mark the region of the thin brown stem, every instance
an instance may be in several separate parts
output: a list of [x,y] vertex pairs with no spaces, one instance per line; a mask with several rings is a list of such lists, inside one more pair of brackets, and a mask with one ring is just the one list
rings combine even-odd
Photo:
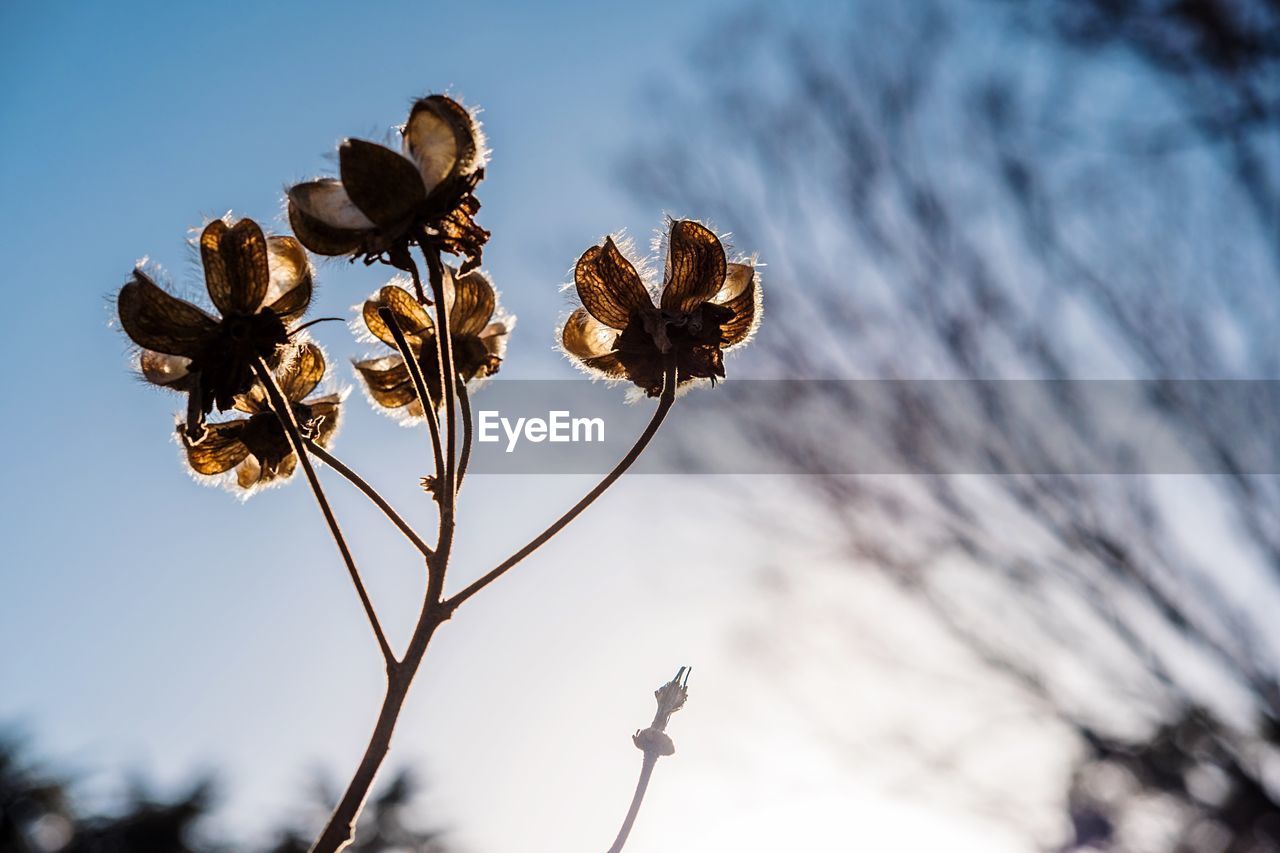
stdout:
[[439,608],[428,603],[424,607],[402,663],[392,674],[372,734],[359,764],[343,795],[318,839],[312,847],[310,853],[336,853],[349,845],[354,837],[355,826],[378,771],[389,750],[394,730],[414,677],[420,665],[435,630],[447,616],[440,614]]
[[457,489],[460,490],[467,470],[472,450],[473,436],[473,429],[472,412],[465,381],[458,376],[457,384],[458,398],[461,410],[463,433],[463,441],[457,476]]
[[271,370],[264,360],[259,358],[253,366],[266,391],[270,404],[283,428],[313,491],[314,495],[347,568],[372,628],[389,673],[395,668],[397,661],[386,638],[347,544],[308,456],[305,441],[297,424],[292,407],[279,387]]
[[418,360],[399,326],[394,314],[386,306],[377,308],[379,315],[390,331],[409,372],[412,381],[427,424],[431,440],[437,485],[437,491],[444,475],[445,467],[442,442],[436,412],[430,397]]
[[630,807],[618,834],[608,853],[620,853],[623,848],[639,812],[644,797],[654,768],[657,762],[658,754],[651,752],[645,752],[638,782]]
[[432,550],[413,529],[375,489],[351,469],[311,439],[305,439],[308,450],[316,457],[335,470],[367,496],[427,559],[433,554]]
[[444,284],[445,269],[439,253],[436,249],[423,248],[422,252],[427,263],[432,294],[435,303],[436,343],[447,432],[446,466],[443,476],[443,490],[439,493],[442,523],[437,551],[441,548],[445,536],[451,536],[454,521],[457,487],[457,414],[454,359],[450,328],[449,307],[446,302]]
[[629,469],[653,438],[675,400],[676,380],[674,363],[669,363],[665,374],[662,394],[658,405],[648,425],[622,460],[589,492],[577,503],[535,538],[486,574],[449,599],[445,603],[451,612],[471,597],[504,574],[548,541],[583,512]]
[[[407,367],[430,428],[437,475],[436,496],[440,514],[440,526],[436,548],[427,556],[428,578],[422,608],[403,660],[391,674],[381,710],[364,754],[347,788],[314,846],[311,853],[335,853],[350,844],[360,812],[387,751],[404,701],[436,629],[451,616],[442,601],[444,575],[450,558],[454,535],[456,436],[452,354],[444,292],[443,266],[437,252],[424,251],[431,274],[432,291],[436,306],[436,333],[438,362],[441,366],[441,381],[448,419],[448,453],[442,450],[439,423],[421,369],[392,313],[384,307],[378,311],[390,330]],[[409,266],[421,298],[421,288],[416,268],[410,260]]]

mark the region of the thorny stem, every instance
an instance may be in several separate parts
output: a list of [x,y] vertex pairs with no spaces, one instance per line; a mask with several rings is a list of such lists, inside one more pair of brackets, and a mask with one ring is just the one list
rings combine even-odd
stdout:
[[396,667],[396,658],[387,640],[344,537],[330,506],[308,455],[305,441],[297,424],[292,407],[280,389],[270,368],[260,356],[254,365],[255,370],[266,391],[271,407],[275,412],[305,473],[318,504],[344,561],[370,623],[389,673]]
[[467,470],[472,450],[473,430],[472,412],[465,382],[462,378],[458,376],[457,385],[458,397],[461,411],[463,432],[463,441],[457,476],[457,489],[460,490]]
[[633,798],[627,814],[616,838],[608,853],[620,853],[623,848],[639,812],[651,775],[659,757],[657,753],[645,751],[639,778]]
[[584,511],[630,468],[653,438],[675,400],[676,384],[676,372],[674,362],[669,360],[665,372],[663,389],[659,403],[650,421],[631,449],[615,467],[583,498],[535,538],[486,574],[443,603],[450,612],[456,610],[461,604],[504,574],[548,541]]
[[310,452],[349,481],[368,497],[425,557],[429,558],[433,551],[413,529],[375,489],[351,469],[311,439],[304,439]]

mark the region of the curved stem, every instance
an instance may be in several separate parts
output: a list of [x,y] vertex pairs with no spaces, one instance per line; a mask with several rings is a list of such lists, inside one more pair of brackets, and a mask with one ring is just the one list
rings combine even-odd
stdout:
[[676,380],[674,363],[669,363],[667,367],[660,401],[648,425],[625,456],[590,492],[539,535],[496,567],[445,602],[451,612],[471,597],[508,571],[548,541],[584,511],[612,485],[637,459],[652,439],[675,400]]
[[[436,407],[429,395],[421,369],[421,365],[410,349],[390,309],[383,307],[378,309],[380,316],[391,331],[398,350],[405,361],[415,388],[424,416],[427,421],[432,445],[438,498],[440,485],[444,479],[446,470],[439,421]],[[420,301],[425,299],[418,268],[411,255],[406,254],[406,267],[410,273]]]
[[426,558],[432,556],[432,550],[411,527],[373,487],[351,469],[311,439],[304,439],[308,449],[311,453],[340,474],[367,496]]
[[463,432],[463,441],[457,476],[457,489],[460,490],[467,470],[472,450],[473,436],[473,430],[472,413],[465,381],[458,376],[457,385],[458,397],[461,411]]
[[436,343],[447,432],[446,466],[442,475],[443,489],[440,493],[441,525],[437,550],[441,549],[444,537],[452,535],[454,519],[457,487],[457,414],[454,359],[450,328],[449,307],[446,303],[444,285],[445,270],[439,252],[433,249],[421,248],[427,263],[433,299],[435,303]]
[[411,349],[393,313],[386,306],[377,308],[379,315],[390,331],[408,370],[429,429],[433,453],[437,485],[442,480],[445,467],[442,444],[437,416],[426,385],[418,360]]
[[638,782],[630,807],[618,834],[608,853],[620,853],[623,848],[638,814],[651,776],[657,762],[658,754],[650,752],[645,752]]
[[428,603],[424,607],[402,664],[396,668],[389,679],[384,699],[364,754],[344,793],[317,840],[311,848],[310,853],[334,853],[348,846],[354,837],[355,825],[380,767],[388,752],[396,724],[410,687],[435,630],[447,616],[439,613],[439,608]]
[[340,528],[321,486],[307,452],[305,441],[297,424],[292,407],[280,389],[271,370],[263,359],[259,358],[253,366],[266,391],[271,407],[275,412],[302,467],[347,568],[369,621],[389,672],[394,669],[397,661],[389,645]]

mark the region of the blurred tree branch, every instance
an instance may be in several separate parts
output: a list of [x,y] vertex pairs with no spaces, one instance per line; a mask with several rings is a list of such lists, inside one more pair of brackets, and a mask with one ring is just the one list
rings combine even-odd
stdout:
[[[639,196],[675,209],[700,209],[769,258],[771,320],[755,354],[759,376],[962,379],[991,437],[982,447],[995,470],[1032,471],[1050,449],[1023,414],[1003,408],[992,384],[1007,379],[1129,378],[1155,380],[1148,407],[1223,475],[1194,479],[1151,476],[806,477],[800,486],[852,566],[882,572],[960,643],[1076,734],[1080,757],[1062,799],[1072,829],[1067,839],[1040,839],[1060,849],[1133,849],[1143,816],[1155,815],[1173,840],[1159,850],[1260,852],[1280,846],[1280,798],[1265,770],[1280,758],[1280,643],[1273,614],[1280,597],[1280,493],[1276,477],[1254,472],[1236,437],[1267,410],[1234,411],[1164,380],[1264,378],[1280,376],[1280,299],[1280,4],[1267,0],[1045,0],[1024,4],[955,1],[900,6],[858,2],[842,27],[762,11],[723,25],[696,53],[690,74],[660,90],[673,132],[631,158],[625,175]],[[828,475],[830,452],[856,432],[875,434],[907,464],[943,459],[950,439],[934,400],[904,388],[892,414],[872,415],[851,400],[828,400],[838,418],[762,412],[742,427],[758,448],[809,474]],[[1046,389],[1043,405],[1094,470],[1124,470],[1124,450],[1098,444],[1075,399]],[[1227,535],[1193,525],[1218,518]]]

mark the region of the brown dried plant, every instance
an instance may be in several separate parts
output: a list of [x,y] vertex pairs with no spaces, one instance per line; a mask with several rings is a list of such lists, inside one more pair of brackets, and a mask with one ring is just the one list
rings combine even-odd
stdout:
[[[241,493],[287,479],[301,467],[343,559],[382,656],[387,679],[377,721],[358,765],[312,851],[331,853],[351,844],[357,817],[386,754],[405,699],[436,631],[465,603],[551,539],[615,483],[648,446],[676,399],[677,386],[724,377],[723,352],[746,341],[760,320],[760,293],[753,264],[729,263],[719,238],[704,226],[689,220],[671,222],[666,273],[656,304],[635,267],[609,238],[579,259],[574,280],[584,307],[570,315],[560,337],[568,354],[599,376],[633,383],[658,400],[653,416],[631,449],[599,483],[530,542],[464,588],[446,597],[445,581],[455,538],[455,507],[473,436],[466,383],[492,375],[500,366],[514,320],[499,311],[493,285],[477,268],[488,233],[472,220],[480,205],[474,196],[487,155],[475,116],[449,97],[433,96],[416,101],[402,133],[402,151],[352,139],[339,147],[340,177],[307,182],[288,189],[289,218],[297,237],[266,237],[252,220],[213,221],[199,238],[209,296],[222,317],[166,294],[139,268],[118,294],[120,325],[142,351],[139,364],[146,380],[189,395],[187,422],[179,434],[189,466],[199,475],[214,478],[231,474]],[[361,321],[370,334],[396,352],[353,363],[375,407],[403,412],[428,426],[434,473],[428,480],[438,515],[434,543],[428,543],[372,486],[328,451],[338,425],[341,394],[309,397],[326,374],[325,357],[316,343],[291,341],[312,294],[312,271],[302,246],[319,254],[383,263],[408,273],[412,292],[392,281],[362,305]],[[415,547],[425,560],[425,592],[409,642],[399,653],[391,647],[311,459],[327,464],[364,494]],[[634,742],[646,754],[637,791],[614,850],[620,849],[633,823],[657,757],[674,751],[664,724],[687,696],[687,671],[658,691],[659,716]],[[249,415],[205,424],[212,407]],[[410,248],[416,248],[428,270],[425,287]],[[444,265],[442,252],[463,257],[459,271]]]

